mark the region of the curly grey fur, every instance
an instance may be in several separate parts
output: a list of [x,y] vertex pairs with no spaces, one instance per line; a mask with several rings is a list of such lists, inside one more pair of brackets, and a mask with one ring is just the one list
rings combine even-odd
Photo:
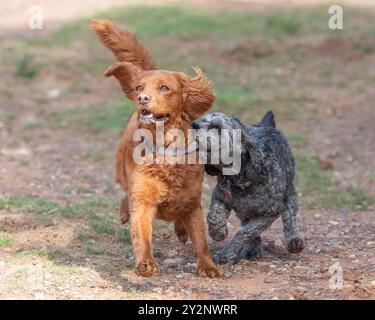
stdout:
[[248,128],[241,123],[239,119],[219,112],[211,113],[204,116],[201,121],[194,124],[195,128],[242,129],[242,138],[241,169],[239,175],[227,176],[222,175],[222,165],[206,165],[205,169],[208,174],[217,176],[217,184],[213,192],[211,203],[207,218],[210,237],[221,242],[228,235],[227,220],[233,208],[240,220],[242,227],[231,240],[216,256],[217,263],[235,263],[242,257],[247,258],[262,255],[261,235],[281,214],[284,230],[285,246],[290,253],[297,253],[303,250],[304,242],[298,232],[297,221],[298,205],[294,182],[295,176],[295,164],[293,156],[287,141],[283,134],[275,128],[273,113],[269,111],[258,124]]

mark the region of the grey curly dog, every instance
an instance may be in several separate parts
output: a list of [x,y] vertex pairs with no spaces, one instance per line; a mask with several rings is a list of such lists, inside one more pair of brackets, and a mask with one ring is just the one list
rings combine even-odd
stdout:
[[[298,205],[294,182],[295,176],[295,162],[286,138],[276,127],[273,113],[269,110],[259,123],[248,128],[240,122],[238,118],[218,112],[210,113],[204,116],[200,122],[193,123],[193,128],[198,129],[237,129],[241,129],[241,165],[240,172],[235,175],[223,175],[223,164],[206,164],[205,169],[208,174],[217,176],[217,184],[213,192],[210,207],[207,218],[210,237],[218,241],[224,240],[228,236],[227,220],[233,208],[240,220],[242,228],[235,235],[228,244],[221,249],[215,257],[217,263],[237,263],[240,258],[250,258],[262,255],[261,234],[281,215],[283,224],[284,242],[287,250],[291,253],[300,253],[304,247],[304,241],[299,234],[297,224]],[[208,160],[210,159],[210,145],[207,146]]]

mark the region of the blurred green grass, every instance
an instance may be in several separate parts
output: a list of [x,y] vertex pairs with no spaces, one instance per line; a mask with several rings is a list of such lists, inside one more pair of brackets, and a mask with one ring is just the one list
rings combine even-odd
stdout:
[[303,198],[303,207],[312,209],[315,208],[344,208],[352,211],[367,210],[375,206],[375,198],[362,189],[356,187],[344,188],[340,187],[339,181],[325,172],[321,171],[317,162],[313,159],[304,155],[297,154],[296,159],[297,175],[296,179],[297,185],[297,191]]
[[[234,35],[240,39],[257,38],[261,35],[263,41],[283,40],[287,34],[295,34],[301,31],[318,28],[327,16],[320,10],[283,10],[273,11],[268,14],[262,15],[247,12],[217,11],[204,10],[196,8],[184,8],[176,6],[138,6],[118,8],[100,13],[95,17],[114,20],[126,26],[135,32],[139,33],[143,39],[152,42],[161,37],[172,37],[184,41],[196,41],[200,39],[209,39],[222,44],[226,40]],[[87,33],[87,27],[89,19],[80,19],[66,25],[60,30],[47,39],[30,40],[27,44],[32,45],[38,44],[49,46],[69,46],[78,38],[86,43],[94,41]]]
[[3,233],[0,233],[0,248],[2,247],[6,247],[11,245],[13,242],[11,238],[7,235]]
[[[130,241],[130,238],[126,238],[126,231],[122,230],[122,228],[118,227],[118,203],[104,199],[96,198],[69,205],[61,205],[60,203],[49,201],[40,197],[24,196],[12,196],[14,197],[0,198],[0,210],[4,209],[13,210],[17,212],[30,213],[34,213],[41,218],[52,217],[57,217],[69,219],[79,218],[84,220],[87,226],[91,231],[93,235],[101,235],[105,234],[110,235],[116,235],[119,241],[124,242]],[[84,235],[81,233],[75,237],[84,242]]]
[[133,105],[130,101],[123,99],[93,106],[84,110],[77,109],[64,111],[57,113],[49,118],[49,122],[65,126],[85,127],[94,130],[99,129],[103,129],[111,131],[118,132],[122,130],[129,117],[132,113],[134,109]]

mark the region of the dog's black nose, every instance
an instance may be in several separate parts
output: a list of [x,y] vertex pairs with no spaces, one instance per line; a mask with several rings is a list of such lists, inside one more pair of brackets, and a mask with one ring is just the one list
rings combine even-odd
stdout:
[[200,126],[198,122],[194,121],[191,123],[192,129],[199,130],[200,128]]
[[207,129],[205,130],[209,129],[209,122],[203,121],[193,121],[192,124],[192,129],[197,129],[195,130],[203,129]]
[[151,99],[151,97],[149,95],[142,93],[138,96],[138,102],[142,105],[144,105],[148,103]]

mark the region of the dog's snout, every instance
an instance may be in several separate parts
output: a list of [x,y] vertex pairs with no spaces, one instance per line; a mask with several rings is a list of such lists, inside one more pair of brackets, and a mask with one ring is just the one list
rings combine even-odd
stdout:
[[152,98],[148,95],[143,93],[139,95],[138,98],[138,102],[142,105],[144,105],[148,103],[151,99]]
[[218,117],[213,117],[211,120],[211,124],[210,122],[211,127],[216,128],[222,128],[223,126],[222,119],[221,119]]
[[192,124],[192,128],[197,130],[201,129],[205,129],[205,130],[209,129],[209,122],[203,121],[193,121]]
[[193,121],[192,124],[192,128],[196,130],[202,129],[206,127],[203,126],[203,124],[200,120],[199,122],[197,121]]

